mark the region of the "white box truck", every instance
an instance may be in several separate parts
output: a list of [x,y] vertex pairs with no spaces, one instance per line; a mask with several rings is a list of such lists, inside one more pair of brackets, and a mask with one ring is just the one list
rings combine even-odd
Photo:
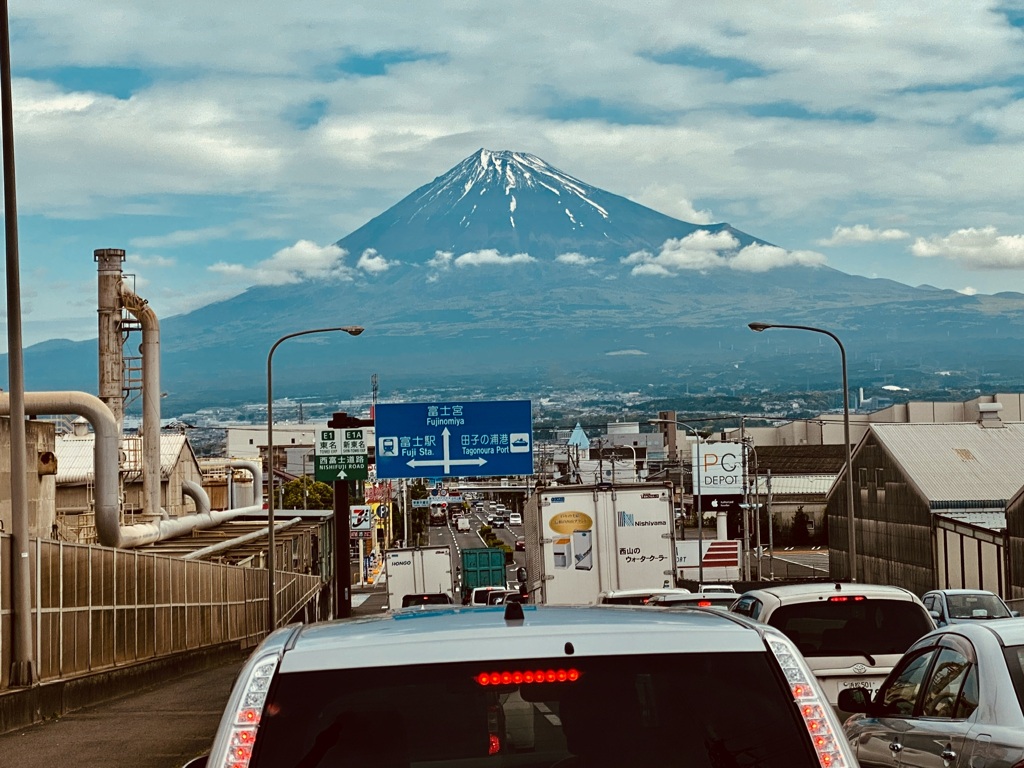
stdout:
[[644,483],[618,485],[538,486],[525,507],[523,524],[525,529],[527,578],[532,602],[557,605],[596,603],[601,591],[673,587],[676,559],[671,484]]
[[454,592],[450,546],[409,549],[395,549],[387,551],[385,555],[385,570],[389,609],[401,608],[403,596],[417,594],[446,594],[454,600]]

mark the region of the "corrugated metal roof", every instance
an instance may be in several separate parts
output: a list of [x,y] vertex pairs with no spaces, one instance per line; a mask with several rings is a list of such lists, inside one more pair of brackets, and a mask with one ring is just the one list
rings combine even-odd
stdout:
[[[772,474],[771,479],[771,489],[773,496],[794,495],[827,495],[837,476],[836,474],[788,475],[776,476]],[[751,485],[751,492],[766,494],[767,488],[765,479],[762,475],[756,483]]]
[[845,450],[842,444],[826,444],[824,445],[810,445],[756,446],[755,450],[758,469],[762,474],[767,470],[771,470],[773,478],[778,475],[801,475],[838,474],[845,465]]
[[992,530],[1000,531],[1006,528],[1006,516],[1005,512],[973,512],[967,511],[963,512],[944,510],[940,514],[941,517],[962,522]]
[[[55,441],[55,454],[57,458],[57,469],[56,480],[57,484],[72,484],[90,482],[94,476],[93,456],[94,434],[83,436],[57,435]],[[161,478],[168,478],[186,444],[186,438],[182,433],[160,435],[161,456]],[[142,453],[140,437],[128,436],[121,439],[120,445],[122,453],[122,470],[141,472]]]
[[907,477],[920,491],[929,502],[976,501],[1004,502],[1012,498],[1024,484],[1024,422],[1006,422],[1002,428],[984,428],[975,423],[929,424],[873,424],[869,427],[879,443],[902,468]]

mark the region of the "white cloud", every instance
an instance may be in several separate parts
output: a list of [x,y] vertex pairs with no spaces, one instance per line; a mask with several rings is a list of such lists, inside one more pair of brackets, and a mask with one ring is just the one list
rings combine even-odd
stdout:
[[875,229],[863,224],[858,224],[851,227],[836,226],[831,237],[818,240],[817,244],[825,247],[852,244],[857,244],[894,241],[909,239],[911,234],[899,229]]
[[673,210],[673,214],[684,221],[696,224],[712,224],[716,221],[710,210],[697,210],[693,205],[690,200],[684,198],[679,200]]
[[125,265],[129,267],[144,266],[162,268],[168,268],[176,266],[178,260],[158,255],[143,255],[135,253],[127,254],[125,260]]
[[384,272],[400,263],[398,260],[389,261],[378,253],[375,249],[366,249],[360,257],[357,263],[357,268],[371,274],[376,274]]
[[645,263],[634,267],[631,271],[631,274],[637,276],[670,276],[674,274],[665,267],[659,264],[653,263]]
[[529,263],[536,261],[533,257],[523,253],[511,255],[502,255],[495,249],[486,249],[481,251],[464,253],[456,258],[454,262],[457,267],[492,265],[506,266]]
[[940,257],[955,262],[968,269],[988,270],[999,269],[1024,270],[1024,235],[999,235],[995,227],[990,226],[982,228],[968,228],[955,231],[945,236],[934,236],[930,238],[917,238],[910,248],[913,255],[922,258]]
[[555,259],[556,262],[574,266],[589,266],[601,260],[597,258],[584,255],[584,254],[573,252],[559,254]]
[[293,245],[277,251],[271,258],[260,262],[254,267],[221,262],[210,265],[209,270],[225,277],[255,285],[268,285],[297,283],[306,280],[352,280],[352,270],[343,263],[348,252],[334,244],[322,246],[307,240],[300,240]]
[[624,350],[619,350],[607,352],[605,356],[645,356],[650,353],[637,349],[622,349]]
[[824,265],[826,261],[824,255],[811,251],[790,251],[774,246],[754,243],[745,247],[733,258],[728,261],[728,266],[732,269],[739,271],[756,272],[764,272],[777,268],[796,266],[814,267]]
[[193,245],[237,236],[237,231],[230,227],[207,227],[193,230],[180,230],[161,235],[134,238],[130,241],[132,246],[139,248],[148,248],[153,249],[169,247]]
[[969,296],[973,296],[978,294],[978,290],[970,286],[966,286],[958,290],[959,293]]
[[426,262],[427,266],[435,269],[446,270],[450,268],[454,254],[451,252],[435,251],[435,256]]
[[706,230],[698,230],[683,238],[666,240],[657,255],[644,251],[637,251],[621,259],[622,263],[633,266],[632,275],[665,276],[685,271],[708,271],[718,269],[728,269],[751,272],[764,272],[777,268],[791,266],[818,266],[825,263],[825,256],[811,251],[790,251],[776,246],[754,243],[736,251],[739,243],[731,233],[725,230],[713,233]]

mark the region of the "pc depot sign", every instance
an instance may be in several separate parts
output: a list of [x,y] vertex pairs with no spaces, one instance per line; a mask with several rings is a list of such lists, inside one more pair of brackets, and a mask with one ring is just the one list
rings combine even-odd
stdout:
[[692,456],[695,472],[694,493],[703,496],[718,496],[743,494],[743,447],[741,443],[727,443],[694,443]]
[[321,428],[318,432],[318,437],[315,447],[315,480],[322,482],[333,482],[347,480],[365,480],[368,476],[367,446],[362,428],[341,429]]

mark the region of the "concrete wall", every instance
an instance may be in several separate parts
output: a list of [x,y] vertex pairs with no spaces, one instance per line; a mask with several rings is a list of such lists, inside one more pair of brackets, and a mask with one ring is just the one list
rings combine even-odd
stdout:
[[[55,441],[55,429],[51,422],[30,419],[26,421],[26,492],[29,520],[29,536],[50,539],[55,521],[55,475],[41,469],[40,458],[45,453],[53,454]],[[11,483],[11,445],[10,418],[0,418],[0,526],[3,532],[12,532]],[[55,471],[56,461],[50,463],[50,468]]]

